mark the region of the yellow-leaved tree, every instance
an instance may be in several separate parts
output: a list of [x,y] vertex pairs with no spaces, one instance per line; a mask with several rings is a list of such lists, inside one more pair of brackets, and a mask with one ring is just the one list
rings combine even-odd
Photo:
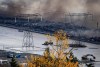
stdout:
[[60,31],[55,32],[54,36],[56,43],[55,45],[51,45],[52,49],[49,48],[49,47],[45,49],[44,54],[43,56],[32,56],[32,54],[29,60],[27,57],[27,67],[79,67],[79,64],[77,58],[75,57],[74,56],[72,52],[72,48],[71,50],[68,50],[69,46],[68,43],[68,39],[66,33],[64,31],[60,30]]

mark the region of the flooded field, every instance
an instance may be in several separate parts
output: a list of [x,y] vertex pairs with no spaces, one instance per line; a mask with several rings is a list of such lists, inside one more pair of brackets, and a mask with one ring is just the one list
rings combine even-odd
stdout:
[[[15,49],[16,52],[20,52],[18,50],[22,51],[22,47],[21,49],[23,41],[23,37],[24,33],[22,32],[18,32],[18,30],[4,27],[0,27],[0,49],[3,49],[11,51],[13,48],[13,52]],[[88,46],[85,48],[78,48],[78,49],[73,51],[74,55],[77,57],[79,58],[77,59],[81,59],[82,56],[88,54],[92,54],[96,57],[96,61],[100,61],[100,45],[93,44],[84,42],[82,43]],[[42,49],[47,47],[43,45],[42,45],[47,39],[46,35],[35,33],[33,33],[33,37],[34,45],[38,47],[41,47],[39,48],[35,48],[33,49],[38,51],[29,51],[29,53],[33,53],[42,55],[43,54],[43,50],[45,49]],[[95,67],[100,67],[100,62],[96,62],[98,63],[95,63]],[[74,40],[70,40],[67,42],[72,43],[77,42]],[[9,49],[7,49],[8,46]]]

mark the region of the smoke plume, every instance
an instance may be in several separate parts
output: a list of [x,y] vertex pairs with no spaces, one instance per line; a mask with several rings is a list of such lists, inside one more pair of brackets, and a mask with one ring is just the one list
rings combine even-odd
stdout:
[[85,12],[86,10],[84,6],[85,6],[85,1],[81,0],[72,0],[74,1],[68,0],[2,0],[0,4],[1,8],[0,6],[1,11],[7,11],[8,15],[10,13],[16,13],[14,14],[19,13],[34,13],[39,12],[45,14],[47,14],[48,12],[52,12],[51,13],[50,17],[54,16],[55,17],[60,16],[62,14],[69,12]]
[[0,7],[0,13],[12,15],[20,14],[23,13],[23,9],[24,10],[26,5],[24,1],[20,1],[14,0],[16,1],[10,0],[3,0],[2,2],[1,0]]
[[93,22],[91,22],[87,25],[89,26],[89,25],[96,28],[97,24],[98,21],[99,25],[100,28],[100,0],[87,0],[86,4],[87,3],[86,5],[87,11],[93,13],[94,18],[93,16]]
[[[26,14],[30,14],[39,13],[43,15],[43,17],[44,17],[50,20],[60,21],[61,20],[62,22],[62,18],[63,20],[65,14],[70,13],[84,13],[88,12],[93,13],[94,17],[93,22],[87,22],[87,26],[94,27],[96,27],[96,22],[99,22],[100,20],[99,21],[100,17],[100,10],[99,8],[100,0],[0,0],[0,13],[4,13],[5,15],[5,13],[11,15],[24,14],[22,13]],[[83,24],[82,22],[81,24]],[[99,25],[100,27],[100,24]]]

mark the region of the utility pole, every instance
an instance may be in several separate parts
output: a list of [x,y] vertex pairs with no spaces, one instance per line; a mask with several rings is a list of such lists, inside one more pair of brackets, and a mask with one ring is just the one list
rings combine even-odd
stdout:
[[99,23],[97,21],[97,31],[99,28]]
[[16,16],[15,19],[15,24],[17,21],[16,20]]

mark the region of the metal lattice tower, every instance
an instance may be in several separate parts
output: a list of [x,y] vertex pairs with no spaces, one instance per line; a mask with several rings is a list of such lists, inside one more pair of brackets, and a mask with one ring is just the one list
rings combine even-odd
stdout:
[[34,48],[33,37],[33,36],[32,32],[28,31],[24,31],[23,43],[22,48],[26,48],[26,51],[29,47],[30,50],[30,48]]

